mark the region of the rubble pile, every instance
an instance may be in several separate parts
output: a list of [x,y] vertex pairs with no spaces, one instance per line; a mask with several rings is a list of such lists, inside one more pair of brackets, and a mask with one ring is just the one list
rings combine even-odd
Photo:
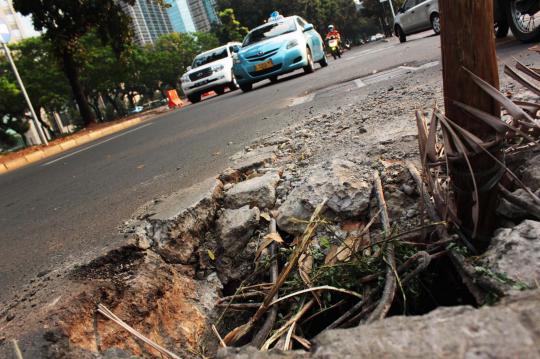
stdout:
[[[449,223],[432,216],[433,201],[423,182],[417,131],[409,114],[429,102],[442,101],[437,81],[378,89],[361,101],[313,116],[291,128],[260,138],[231,159],[231,166],[217,176],[149,204],[124,228],[130,244],[71,271],[69,280],[78,285],[76,293],[43,310],[42,329],[29,335],[28,343],[39,337],[33,350],[42,357],[113,358],[141,358],[162,355],[97,311],[101,304],[146,338],[184,358],[212,357],[231,358],[313,358],[371,356],[403,357],[403,351],[418,356],[438,355],[456,358],[504,353],[517,357],[538,346],[538,325],[522,318],[538,314],[538,292],[526,292],[494,308],[474,309],[466,305],[479,306],[538,286],[539,219],[534,211],[523,209],[515,199],[539,192],[538,155],[527,153],[528,166],[521,158],[513,168],[530,190],[514,188],[498,209],[502,225],[486,254],[474,257],[460,236],[451,234]],[[470,343],[466,348],[452,338],[460,332]],[[406,98],[414,98],[398,108],[385,105]],[[515,328],[511,336],[504,335],[504,328]],[[434,112],[420,113],[428,119]],[[442,306],[457,306],[450,309],[435,309]]]

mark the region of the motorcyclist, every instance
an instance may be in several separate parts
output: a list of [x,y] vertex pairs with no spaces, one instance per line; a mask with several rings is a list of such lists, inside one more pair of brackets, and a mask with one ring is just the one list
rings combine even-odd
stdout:
[[341,46],[341,37],[340,32],[335,29],[334,25],[329,25],[328,28],[328,32],[326,36],[326,40],[333,38],[336,38]]

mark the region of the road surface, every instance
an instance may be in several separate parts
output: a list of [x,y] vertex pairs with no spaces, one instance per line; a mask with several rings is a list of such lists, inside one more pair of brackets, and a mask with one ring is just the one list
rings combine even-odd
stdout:
[[[253,92],[243,94],[239,91],[210,99],[167,114],[138,126],[10,173],[0,176],[0,246],[1,250],[0,271],[0,302],[7,300],[26,283],[40,273],[68,266],[88,259],[97,254],[126,241],[117,228],[142,205],[156,197],[170,193],[216,174],[227,166],[229,157],[257,137],[288,125],[339,100],[332,91],[355,83],[368,92],[371,85],[355,80],[401,66],[437,65],[440,60],[440,38],[426,33],[412,37],[406,44],[400,45],[396,39],[362,46],[346,53],[341,60],[331,61],[330,66],[306,77],[297,73],[271,86],[265,82],[256,86]],[[499,44],[499,57],[508,60],[513,55],[525,50],[526,46],[510,39]],[[383,75],[378,81],[386,81]]]

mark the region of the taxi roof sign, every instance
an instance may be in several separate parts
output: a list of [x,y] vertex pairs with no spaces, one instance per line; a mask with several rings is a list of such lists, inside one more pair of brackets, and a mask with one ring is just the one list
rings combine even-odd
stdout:
[[277,11],[275,11],[271,13],[269,18],[268,21],[269,22],[275,22],[283,19],[284,17]]

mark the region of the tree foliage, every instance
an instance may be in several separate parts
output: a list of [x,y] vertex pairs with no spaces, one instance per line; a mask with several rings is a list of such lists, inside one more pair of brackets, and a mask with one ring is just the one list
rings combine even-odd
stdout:
[[247,34],[249,30],[247,27],[241,25],[241,23],[237,20],[233,9],[229,8],[219,12],[218,16],[221,22],[213,24],[212,32],[216,35],[220,43],[224,44],[230,42],[242,42],[244,38]]
[[316,29],[321,33],[325,33],[328,25],[333,24],[341,32],[344,37],[352,40],[356,40],[379,31],[372,20],[367,18],[363,18],[362,14],[358,11],[354,0],[270,0],[266,1],[250,0],[218,0],[218,6],[220,10],[233,9],[237,20],[249,28],[253,28],[262,24],[269,16],[272,11],[278,11],[285,16],[298,15],[313,23]]
[[81,64],[76,61],[77,57],[84,49],[81,45],[80,41],[82,37],[92,31],[96,33],[104,44],[110,44],[118,56],[130,44],[131,38],[130,19],[121,9],[122,4],[134,5],[135,0],[83,0],[79,1],[67,0],[44,1],[26,0],[13,0],[15,9],[25,15],[31,15],[36,29],[45,32],[45,36],[51,41],[54,51],[71,86],[73,94],[78,104],[83,119],[86,124],[94,121],[95,117],[88,104],[84,88],[80,81],[80,72]]
[[[169,34],[158,38],[154,46],[141,47],[133,44],[125,48],[121,57],[117,57],[114,48],[109,44],[104,45],[97,33],[92,31],[78,39],[80,49],[74,56],[74,61],[79,64],[79,81],[85,90],[84,95],[98,121],[108,121],[125,115],[135,105],[162,98],[166,90],[179,88],[181,76],[197,54],[219,46],[219,41],[213,33]],[[54,112],[72,113],[75,104],[69,83],[56,59],[56,51],[48,38],[43,36],[24,40],[10,46],[12,54],[31,100],[40,119],[50,131],[55,127],[40,118],[44,112],[51,119]],[[6,132],[9,128],[23,135],[28,129],[28,110],[6,58],[0,57],[0,141],[8,139]]]

